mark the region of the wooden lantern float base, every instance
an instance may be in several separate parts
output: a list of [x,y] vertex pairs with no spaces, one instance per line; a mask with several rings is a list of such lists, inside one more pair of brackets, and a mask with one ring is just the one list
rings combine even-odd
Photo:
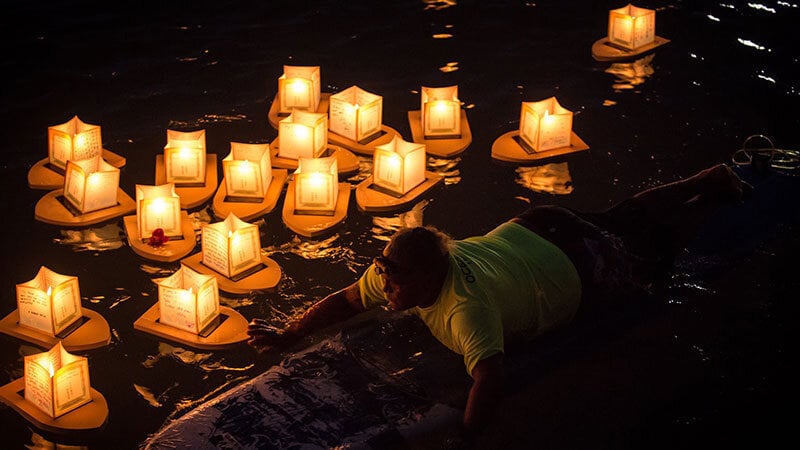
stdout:
[[528,152],[519,142],[519,131],[515,130],[506,133],[497,138],[492,145],[491,152],[491,156],[496,159],[509,162],[522,163],[558,156],[589,149],[589,146],[574,133],[576,132],[571,132],[570,145],[564,147],[556,148],[539,152]]
[[154,247],[143,241],[140,237],[136,215],[129,215],[124,217],[124,225],[128,243],[134,252],[146,259],[163,262],[172,262],[180,259],[192,252],[196,245],[196,240],[194,231],[192,221],[187,212],[182,210],[181,215],[182,239],[172,238],[162,245],[158,247]]
[[373,156],[376,145],[383,145],[388,143],[396,136],[401,137],[400,133],[388,126],[382,125],[379,133],[371,139],[358,142],[330,131],[328,133],[328,142],[333,145],[341,146],[351,151],[364,156]]
[[0,332],[47,349],[51,348],[60,340],[66,351],[73,352],[90,350],[109,345],[111,336],[109,325],[102,315],[90,309],[82,308],[83,317],[80,325],[63,338],[52,336],[30,328],[19,325],[19,310],[16,309],[0,321]]
[[241,314],[229,307],[220,306],[220,323],[207,336],[203,336],[163,324],[159,321],[160,315],[159,303],[156,303],[134,322],[134,329],[174,342],[180,343],[195,348],[205,350],[214,350],[228,348],[247,340],[248,336],[246,332],[248,322]]
[[19,378],[0,388],[0,401],[15,410],[38,428],[56,434],[68,434],[76,432],[85,432],[100,429],[107,421],[109,411],[107,402],[101,393],[90,387],[91,401],[75,409],[56,418],[51,417],[24,398],[24,391],[25,385],[24,378]]
[[593,58],[598,61],[622,61],[634,58],[648,53],[669,42],[671,40],[656,36],[653,42],[642,46],[632,50],[622,48],[609,42],[607,37],[595,41],[591,49]]
[[222,291],[233,294],[248,294],[252,292],[267,290],[276,286],[280,280],[282,273],[281,269],[277,262],[262,254],[261,257],[261,265],[258,269],[238,279],[231,279],[221,274],[202,263],[203,254],[200,252],[181,260],[181,264],[185,265],[197,272],[207,275],[212,275],[216,276],[219,289]]
[[92,225],[131,213],[136,210],[135,201],[118,187],[117,194],[117,205],[82,214],[77,214],[66,206],[67,202],[63,195],[63,189],[59,189],[49,192],[38,201],[35,207],[35,219],[50,224],[68,227],[80,227]]
[[[35,189],[50,190],[63,188],[65,179],[63,171],[55,168],[49,163],[49,157],[37,162],[28,172],[28,183],[29,187]],[[102,158],[108,163],[117,168],[121,168],[125,166],[127,159],[108,150],[102,149]]]
[[226,182],[225,178],[221,181],[220,186],[214,197],[213,204],[213,214],[219,218],[225,218],[231,213],[243,221],[249,221],[272,211],[275,207],[288,177],[288,171],[284,169],[272,169],[272,178],[266,194],[263,198],[251,199],[232,199],[228,197]]
[[[332,156],[336,158],[338,171],[339,175],[348,175],[357,172],[359,168],[359,161],[357,156],[352,152],[344,148],[334,145],[329,145],[320,157],[328,157]],[[271,161],[272,167],[293,170],[298,169],[298,160],[296,159],[282,157],[278,156],[279,150],[278,137],[270,143]]]
[[357,204],[360,210],[367,212],[387,212],[405,208],[416,200],[426,192],[442,181],[444,177],[432,172],[426,171],[425,176],[425,181],[404,195],[400,196],[395,196],[377,189],[373,185],[373,176],[368,177],[357,185],[355,194]]
[[294,191],[295,187],[294,180],[292,180],[287,187],[282,213],[282,219],[287,228],[302,236],[313,238],[324,234],[332,228],[344,221],[347,215],[351,187],[349,183],[338,183],[338,187],[339,191],[333,215],[295,214],[295,195]]
[[408,119],[412,134],[413,142],[426,145],[426,154],[444,158],[454,157],[466,150],[472,141],[472,136],[470,127],[467,119],[466,112],[462,108],[461,113],[461,136],[457,138],[441,138],[425,139],[424,132],[421,121],[421,110],[408,111]]
[[[280,105],[278,94],[276,94],[270,107],[268,114],[268,121],[273,128],[277,130],[279,126],[279,121],[289,115],[288,113],[279,113]],[[322,92],[320,95],[320,101],[316,111],[312,112],[328,114],[328,112],[331,93]]]
[[[202,205],[212,197],[217,189],[218,175],[216,154],[210,154],[206,153],[206,168],[205,183],[200,186],[182,186],[179,184],[175,184],[175,190],[180,198],[181,208],[186,209],[191,209]],[[166,184],[166,171],[163,154],[156,155],[155,180],[155,184],[158,185]]]

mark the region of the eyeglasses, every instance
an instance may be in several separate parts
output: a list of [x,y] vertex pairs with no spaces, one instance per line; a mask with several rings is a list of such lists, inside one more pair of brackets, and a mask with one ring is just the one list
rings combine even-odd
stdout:
[[408,271],[400,269],[397,263],[381,255],[374,258],[373,262],[375,269],[376,274],[380,275],[385,274],[388,276],[394,276],[403,274]]

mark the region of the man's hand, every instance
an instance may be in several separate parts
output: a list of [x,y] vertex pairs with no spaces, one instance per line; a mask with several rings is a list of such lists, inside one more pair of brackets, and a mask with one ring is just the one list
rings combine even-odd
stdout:
[[248,325],[247,333],[250,337],[246,343],[253,347],[260,353],[267,352],[276,349],[288,346],[297,341],[300,337],[297,333],[290,330],[278,328],[269,324],[265,319],[253,318]]

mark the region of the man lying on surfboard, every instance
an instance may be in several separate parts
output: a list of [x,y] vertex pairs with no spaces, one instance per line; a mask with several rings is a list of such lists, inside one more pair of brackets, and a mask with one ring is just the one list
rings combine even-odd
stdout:
[[585,214],[557,206],[533,206],[484,235],[456,241],[432,226],[403,229],[394,234],[382,252],[355,283],[320,300],[280,331],[262,319],[253,319],[248,327],[249,344],[261,352],[290,344],[315,331],[384,304],[398,311],[407,310],[420,317],[440,342],[463,357],[465,366],[473,380],[463,417],[463,430],[467,438],[485,424],[502,394],[504,383],[503,356],[507,344],[528,340],[569,323],[579,309],[646,294],[654,282],[670,268],[675,254],[686,246],[698,228],[720,205],[741,199],[751,188],[728,167],[720,163],[686,179],[645,190],[601,213]]

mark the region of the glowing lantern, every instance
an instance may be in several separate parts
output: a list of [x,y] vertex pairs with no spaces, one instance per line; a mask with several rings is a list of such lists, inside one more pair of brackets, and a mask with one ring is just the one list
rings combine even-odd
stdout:
[[230,212],[224,221],[206,225],[202,229],[202,263],[206,266],[213,269],[228,278],[232,278],[252,268],[261,264],[260,245],[260,238],[257,226],[243,221]]
[[74,117],[64,124],[48,127],[48,139],[49,161],[52,165],[63,170],[68,160],[80,160],[102,155],[101,126],[91,125],[81,121],[78,116]]
[[172,130],[167,130],[167,143],[164,150],[164,157],[166,182],[178,185],[196,185],[205,183],[206,167],[206,146],[205,129],[191,132],[183,132]]
[[89,377],[88,358],[68,353],[59,341],[49,351],[30,355],[24,357],[24,398],[51,417],[56,418],[77,408],[91,401],[91,390]]
[[295,192],[295,214],[326,215],[334,215],[339,192],[338,185],[338,173],[337,160],[334,156],[324,158],[299,158],[298,167],[294,174]]
[[328,127],[327,114],[306,112],[295,109],[290,115],[279,122],[278,144],[280,157],[292,159],[307,158],[318,158],[327,148],[327,135]]
[[424,144],[410,143],[396,136],[389,143],[376,146],[373,159],[373,183],[377,186],[388,190],[399,195],[404,195],[412,189],[425,181],[426,149]]
[[655,10],[641,8],[628,4],[627,6],[609,11],[608,40],[611,43],[629,50],[633,50],[640,47],[654,42],[655,38]]
[[357,142],[362,142],[380,132],[382,121],[382,97],[363,90],[356,86],[352,86],[330,97],[330,122],[329,127],[330,131]]
[[64,188],[64,198],[81,213],[85,213],[117,205],[117,193],[119,185],[120,173],[119,169],[106,162],[99,155],[89,159],[67,161]]
[[55,336],[70,328],[74,324],[78,323],[82,316],[81,301],[78,278],[74,276],[62,275],[42,266],[33,280],[16,285],[16,293],[19,316],[19,325],[33,329],[50,335]]
[[421,116],[424,139],[441,138],[459,138],[461,135],[461,110],[457,86],[451,86],[439,88],[427,87],[422,87],[421,94]]
[[321,96],[320,75],[320,66],[292,66],[284,65],[284,71],[278,80],[279,113],[290,113],[294,109],[299,109],[312,112],[316,112],[319,105]]
[[569,146],[571,135],[573,113],[562,107],[554,96],[544,100],[536,102],[522,102],[519,133],[523,145],[537,152]]
[[195,271],[182,264],[180,269],[170,276],[157,280],[158,288],[160,323],[199,335],[210,325],[214,324],[220,313],[217,278],[212,275],[205,275]]
[[231,153],[223,159],[222,163],[227,193],[230,197],[264,198],[266,194],[272,179],[272,171],[268,144],[251,144],[231,142]]
[[161,185],[154,186],[144,185],[136,185],[137,224],[140,237],[143,241],[148,241],[151,236],[156,229],[161,229],[165,236],[172,238],[182,237],[182,232],[180,198],[175,191],[173,182]]

